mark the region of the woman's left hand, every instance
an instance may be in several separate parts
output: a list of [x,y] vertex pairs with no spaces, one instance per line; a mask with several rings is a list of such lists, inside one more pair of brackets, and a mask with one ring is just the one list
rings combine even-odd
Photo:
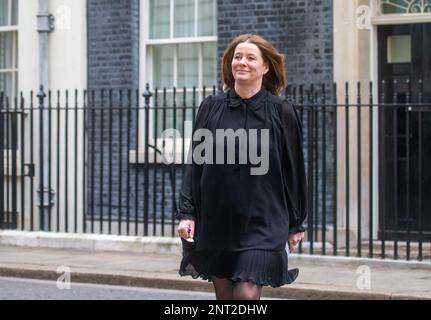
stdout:
[[294,252],[295,249],[297,245],[300,241],[304,239],[305,233],[303,232],[299,233],[295,233],[289,234],[288,239],[288,243],[289,249],[291,253]]

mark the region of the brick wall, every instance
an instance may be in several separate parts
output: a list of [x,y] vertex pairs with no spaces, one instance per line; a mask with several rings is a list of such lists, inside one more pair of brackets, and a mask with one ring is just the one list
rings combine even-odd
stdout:
[[[128,141],[131,146],[135,146],[136,126],[136,111],[132,112],[130,118],[126,111],[119,112],[119,107],[128,108],[126,88],[133,91],[131,102],[132,106],[136,106],[135,91],[139,86],[139,0],[87,0],[88,67],[88,87],[91,107],[102,108],[88,114],[89,141],[88,150],[88,190],[87,194],[88,204],[87,214],[98,216],[102,213],[104,217],[108,217],[109,213],[115,218],[120,213],[119,206],[127,205],[127,195],[135,197],[131,187],[127,188],[128,177],[136,174],[134,167],[128,167]],[[120,101],[119,89],[124,90]],[[91,93],[94,89],[94,99],[91,99]],[[126,207],[123,212],[125,218],[127,209]]]
[[332,83],[333,79],[332,70],[333,47],[332,42],[332,0],[327,0],[218,0],[218,48],[220,58],[228,42],[241,33],[255,33],[262,36],[273,44],[281,53],[285,54],[288,83],[294,84],[307,83]]
[[88,39],[88,89],[115,88],[137,88],[139,83],[139,0],[87,0],[87,12],[88,19],[87,23]]

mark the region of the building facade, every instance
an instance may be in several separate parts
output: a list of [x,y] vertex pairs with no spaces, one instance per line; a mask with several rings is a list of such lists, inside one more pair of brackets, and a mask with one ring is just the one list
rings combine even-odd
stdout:
[[[52,219],[35,219],[35,227],[45,229],[47,221],[61,231],[122,232],[118,218],[135,217],[130,233],[153,234],[140,224],[141,220],[172,222],[174,195],[181,186],[181,156],[188,141],[184,136],[175,139],[176,166],[164,167],[155,150],[162,147],[161,130],[175,125],[183,134],[186,129],[183,121],[193,119],[192,105],[196,109],[203,97],[220,89],[220,63],[224,48],[237,34],[256,33],[270,41],[286,56],[287,95],[301,105],[302,97],[313,105],[329,106],[313,118],[307,111],[303,113],[306,158],[313,196],[309,204],[313,212],[309,222],[316,242],[336,242],[339,248],[365,239],[397,238],[411,232],[425,239],[431,231],[431,217],[425,213],[429,207],[431,174],[423,164],[429,154],[430,120],[428,109],[395,115],[380,108],[346,109],[342,105],[376,103],[384,101],[406,104],[431,102],[431,2],[427,0],[253,0],[249,1],[201,0],[49,0],[48,4],[53,28],[49,33],[48,86],[54,97],[58,89],[60,105],[67,101],[64,89],[70,89],[70,105],[73,101],[73,90],[78,90],[76,101],[86,101],[79,105],[95,108],[86,113],[82,110],[68,117],[58,109],[52,116],[52,132],[66,131],[50,137],[51,152],[57,165],[49,180],[54,200],[48,210],[54,213]],[[38,0],[0,0],[0,90],[11,98],[39,89],[40,72]],[[7,152],[4,161],[3,208],[7,201],[12,152]],[[31,211],[30,197],[38,191],[26,190],[16,195],[27,212]],[[161,108],[145,116],[145,100],[142,96],[148,82],[152,94],[149,106]],[[12,118],[4,117],[2,150],[13,150],[6,120]],[[32,225],[27,214],[22,220],[17,206],[17,225]],[[34,113],[34,130],[38,130],[43,116]],[[17,123],[28,128],[30,116],[25,116]],[[104,225],[109,216],[116,224],[113,229]],[[137,107],[129,112],[116,110],[127,105]],[[30,152],[24,151],[15,158],[28,158]],[[42,140],[35,138],[33,148],[37,149]],[[111,109],[104,114],[101,110],[111,102]],[[76,214],[64,217],[58,213],[66,211]],[[32,162],[38,168],[36,155]],[[35,173],[35,185],[40,180]]]

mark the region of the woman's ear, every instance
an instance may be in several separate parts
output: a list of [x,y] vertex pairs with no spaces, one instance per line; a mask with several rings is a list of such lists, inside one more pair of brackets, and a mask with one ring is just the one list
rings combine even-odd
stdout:
[[266,62],[264,71],[263,75],[266,75],[269,71],[269,67],[267,63]]

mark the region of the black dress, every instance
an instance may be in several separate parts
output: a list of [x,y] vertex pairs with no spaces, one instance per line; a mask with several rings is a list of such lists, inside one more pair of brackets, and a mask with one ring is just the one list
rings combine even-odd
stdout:
[[[246,163],[239,161],[239,140],[235,139],[235,163],[226,165],[227,140],[223,141],[224,149],[224,164],[215,161],[198,164],[194,160],[186,165],[182,188],[180,195],[177,219],[195,219],[194,244],[183,240],[183,255],[179,272],[181,276],[190,275],[194,278],[200,277],[211,282],[211,276],[239,281],[251,281],[257,284],[277,287],[293,282],[298,274],[298,269],[288,270],[288,256],[286,250],[287,234],[305,231],[303,223],[306,218],[306,183],[304,161],[302,150],[302,127],[294,106],[287,100],[273,95],[263,88],[250,99],[242,99],[234,90],[215,96],[210,96],[202,102],[197,115],[193,131],[204,128],[209,130],[216,138],[216,129],[245,129],[249,137],[252,129],[269,129],[269,157],[267,173],[258,175],[251,174],[251,169],[263,166],[247,158]],[[215,139],[204,142],[213,145],[213,159],[216,159],[216,145],[221,142]],[[189,155],[189,160],[194,149],[206,139],[193,142]],[[261,154],[263,148],[258,137],[257,154]]]

